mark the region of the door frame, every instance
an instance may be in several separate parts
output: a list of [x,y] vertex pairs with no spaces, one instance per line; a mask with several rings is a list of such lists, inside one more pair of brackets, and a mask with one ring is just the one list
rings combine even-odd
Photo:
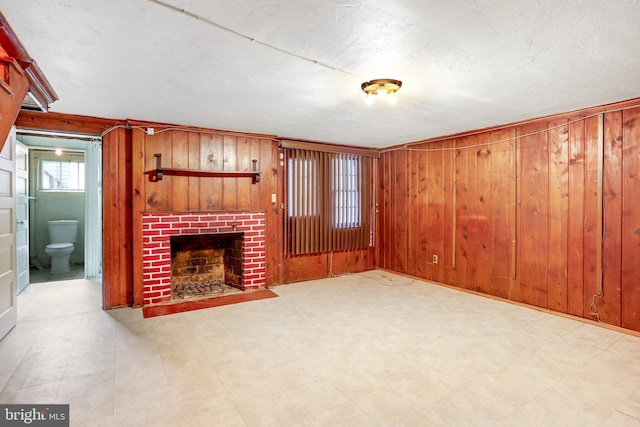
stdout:
[[[30,284],[29,272],[30,260],[30,230],[29,226],[30,216],[29,163],[29,148],[16,139],[15,142],[15,185],[16,209],[15,213],[16,219],[16,279],[17,293],[19,294]],[[25,180],[24,192],[20,191],[21,186],[18,184],[20,180]],[[21,205],[23,205],[25,211],[23,216],[21,213]],[[20,164],[23,159],[25,163],[23,169]],[[24,151],[22,156],[20,151]]]
[[66,135],[58,132],[49,134],[43,132],[36,136],[30,131],[21,132],[18,130],[19,139],[30,149],[54,150],[58,148],[65,150],[83,152],[85,156],[85,184],[96,183],[98,185],[85,185],[84,233],[85,239],[84,257],[85,277],[90,280],[97,281],[102,281],[102,151],[102,142],[100,138],[79,139],[77,135]]

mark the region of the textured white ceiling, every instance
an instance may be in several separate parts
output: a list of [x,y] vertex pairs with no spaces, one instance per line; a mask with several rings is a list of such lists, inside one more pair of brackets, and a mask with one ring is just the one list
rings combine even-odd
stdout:
[[[640,2],[636,0],[325,0],[161,0],[172,8],[153,0],[0,0],[0,8],[31,56],[35,58],[61,99],[52,105],[51,111],[111,118],[127,118],[277,135],[284,137],[363,146],[383,147],[617,101],[640,96]],[[365,105],[360,83],[373,78],[395,78],[404,81],[396,104]]]

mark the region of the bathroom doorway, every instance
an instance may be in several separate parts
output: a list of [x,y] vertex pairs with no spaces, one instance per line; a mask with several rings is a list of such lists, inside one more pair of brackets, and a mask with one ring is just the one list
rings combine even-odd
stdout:
[[[102,273],[101,198],[101,148],[99,140],[84,140],[62,137],[19,134],[17,139],[28,148],[29,152],[29,270],[30,274],[29,283],[49,282],[87,278],[100,281]],[[51,257],[46,249],[50,242],[48,222],[57,220],[78,220],[77,236],[73,250],[69,256],[69,272],[55,274],[51,274]]]

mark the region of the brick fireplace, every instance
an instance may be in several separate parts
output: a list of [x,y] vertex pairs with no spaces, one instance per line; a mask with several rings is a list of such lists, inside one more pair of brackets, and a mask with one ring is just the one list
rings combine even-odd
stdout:
[[[231,285],[242,290],[265,288],[265,212],[225,212],[199,213],[183,212],[143,214],[143,295],[144,305],[172,302],[172,269],[171,238],[179,237],[198,236],[196,241],[223,239],[228,239],[230,235],[240,236],[241,270],[233,266],[228,267],[228,276],[241,276],[232,278],[237,282]],[[193,275],[203,273],[194,266]],[[212,249],[217,245],[212,244]]]

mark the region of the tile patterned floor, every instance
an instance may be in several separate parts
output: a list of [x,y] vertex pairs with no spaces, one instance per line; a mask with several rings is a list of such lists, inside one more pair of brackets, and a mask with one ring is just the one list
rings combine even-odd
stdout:
[[147,319],[143,319],[141,310],[126,308],[107,312],[100,310],[101,285],[85,280],[32,284],[19,296],[19,324],[0,344],[0,403],[70,403],[72,426],[514,426],[640,426],[640,338],[572,320],[379,271],[331,279],[311,281],[273,288],[281,297]]

